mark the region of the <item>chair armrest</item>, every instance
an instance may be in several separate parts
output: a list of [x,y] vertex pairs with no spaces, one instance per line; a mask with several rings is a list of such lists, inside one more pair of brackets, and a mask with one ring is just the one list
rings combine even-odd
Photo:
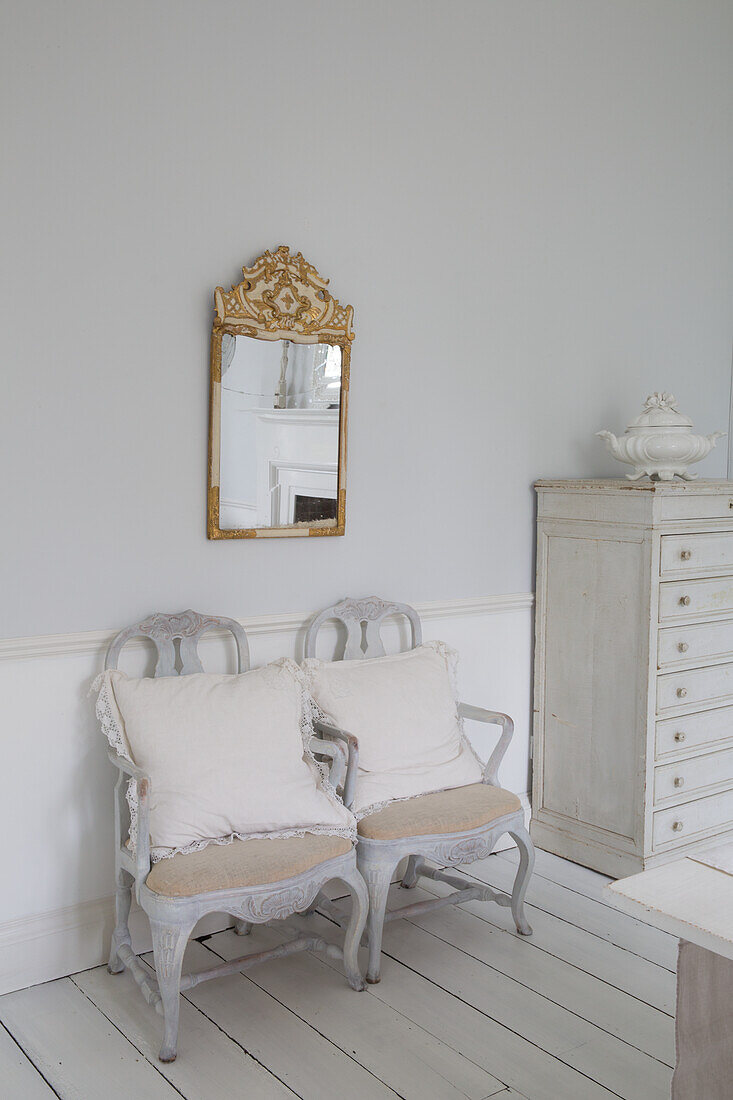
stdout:
[[328,741],[322,738],[312,737],[310,741],[311,751],[320,755],[329,757],[331,762],[329,768],[329,779],[332,786],[338,790],[343,788],[348,762],[347,747],[340,741]]
[[322,735],[325,740],[336,740],[346,744],[348,752],[348,759],[343,791],[343,801],[347,808],[351,809],[354,796],[354,790],[357,776],[358,760],[358,741],[356,737],[339,728],[319,719],[314,719],[314,726],[317,732]]
[[501,736],[484,769],[483,782],[491,785],[498,786],[498,770],[512,738],[514,730],[514,724],[512,718],[505,714],[488,710],[484,708],[463,703],[459,703],[458,710],[459,716],[463,718],[501,726],[502,730]]
[[119,755],[110,748],[107,751],[108,758],[118,769],[136,780],[141,780],[145,779],[149,781],[149,778],[143,770],[127,759]]
[[[137,888],[144,883],[151,869],[149,823],[149,797],[150,779],[144,771],[128,760],[109,749],[108,757],[120,773],[118,784],[119,793],[122,794],[123,773],[136,780],[137,798],[136,814],[137,822],[137,835],[135,849],[135,879]],[[120,810],[118,801],[117,814],[118,847],[122,845],[122,838],[120,834]]]

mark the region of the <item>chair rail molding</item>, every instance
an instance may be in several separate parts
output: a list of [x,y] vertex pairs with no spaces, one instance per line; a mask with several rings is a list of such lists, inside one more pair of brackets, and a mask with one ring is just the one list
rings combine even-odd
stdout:
[[[119,630],[113,629],[55,634],[46,634],[0,639],[0,661],[36,658],[49,658],[88,654],[103,654]],[[534,593],[527,592],[484,596],[466,599],[435,601],[413,604],[425,622],[456,616],[466,616],[528,611],[532,609],[534,602]],[[250,636],[266,634],[290,633],[304,628],[313,612],[297,613],[278,613],[237,620]],[[129,642],[129,649],[142,648],[145,644],[144,639]],[[211,631],[208,638],[225,638],[225,631]]]

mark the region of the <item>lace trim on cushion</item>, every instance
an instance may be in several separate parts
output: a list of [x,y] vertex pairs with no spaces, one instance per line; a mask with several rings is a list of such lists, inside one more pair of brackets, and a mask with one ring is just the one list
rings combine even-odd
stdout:
[[173,849],[159,847],[151,849],[151,862],[155,863],[179,854],[187,854],[203,850],[210,845],[228,845],[237,840],[302,838],[310,834],[336,836],[355,842],[357,836],[355,826],[343,827],[335,825],[315,825],[305,827],[255,833],[233,833],[224,837],[203,839],[192,842],[188,845]]
[[[456,704],[456,718],[458,726],[460,747],[466,749],[480,768],[483,775],[486,765],[479,756],[464,731],[463,719],[458,712],[458,667],[459,653],[443,641],[431,640],[420,644],[422,648],[431,649],[442,657],[445,661],[452,693]],[[409,801],[426,794],[438,793],[442,791],[456,788],[438,787],[417,794],[398,797],[374,803],[358,811],[353,811],[357,822],[384,809],[393,803]],[[311,682],[310,676],[313,670],[326,663],[318,658],[306,658],[303,663],[307,685]],[[338,725],[334,718],[323,711],[313,697],[309,697],[315,716],[329,724]]]
[[[95,707],[95,712],[100,724],[102,731],[111,747],[116,751],[117,755],[131,763],[134,763],[128,750],[127,741],[118,719],[119,713],[111,684],[111,674],[113,670],[106,670],[93,679],[89,694],[97,690],[98,695]],[[130,778],[126,791],[126,800],[130,816],[129,835],[130,849],[134,856],[137,843],[137,810],[138,800],[137,783],[134,778]]]
[[94,691],[98,692],[95,711],[103,733],[111,746],[119,755],[133,764],[127,745],[126,738],[118,720],[119,712],[115,701],[111,684],[111,670],[99,674],[92,682],[90,694]]
[[[354,814],[358,823],[364,818],[370,816],[383,810],[394,803],[406,802],[424,796],[435,793],[441,793],[447,790],[460,789],[456,787],[440,787],[429,790],[422,791],[417,794],[392,798],[379,802],[373,803]],[[482,779],[476,782],[482,782]]]
[[[328,764],[317,760],[311,747],[312,739],[317,735],[313,723],[317,719],[328,721],[309,692],[307,678],[302,668],[290,658],[283,658],[273,663],[275,667],[286,669],[293,675],[299,685],[301,710],[300,727],[304,759],[313,774],[317,787],[325,793],[331,803],[339,808],[345,808],[342,800],[330,779],[330,768]],[[316,832],[353,838],[357,837],[355,828],[349,826],[345,831],[337,826],[318,826],[304,830],[307,832]],[[286,834],[296,836],[303,835],[303,831],[296,831]]]
[[[416,794],[397,797],[370,804],[366,807],[354,812],[357,822],[382,810],[393,803],[409,801],[415,798],[430,794],[458,788],[444,786],[429,789]],[[483,773],[485,766],[481,761],[469,741],[466,735],[462,733],[461,740],[461,746],[466,745],[482,771],[482,777],[475,782],[483,782]]]
[[[288,658],[282,658],[271,666],[275,676],[286,670],[292,674],[300,687],[301,716],[300,725],[304,759],[313,774],[316,785],[334,805],[344,808],[342,801],[330,780],[328,766],[318,762],[309,744],[314,734],[313,720],[317,707],[307,691],[305,675],[297,663]],[[357,836],[356,825],[315,825],[304,827],[295,827],[268,832],[250,833],[234,832],[224,837],[200,839],[178,848],[151,847],[150,855],[152,863],[181,854],[186,854],[202,850],[211,844],[223,845],[232,843],[236,840],[301,838],[309,834],[336,836],[355,841]],[[133,763],[124,732],[119,723],[119,714],[110,680],[114,670],[106,670],[94,679],[90,690],[99,692],[95,711],[103,733],[118,755]],[[132,777],[127,785],[126,798],[130,815],[129,841],[131,854],[135,855],[137,845],[138,801],[137,781]]]
[[307,679],[302,669],[293,662],[297,671],[297,677],[300,688],[301,702],[301,735],[303,743],[304,758],[314,774],[318,786],[322,788],[332,802],[343,807],[343,802],[336,789],[330,781],[330,768],[328,764],[317,760],[312,749],[312,739],[317,736],[314,724],[315,720],[329,721],[309,692],[307,686]]
[[330,765],[326,762],[318,761],[315,757],[311,748],[311,738],[320,736],[315,729],[315,721],[320,721],[338,727],[333,718],[323,711],[315,699],[304,685],[303,713],[307,718],[307,733],[304,728],[304,748],[306,759],[316,767],[323,784],[327,791],[332,792],[336,799],[343,804],[340,796],[330,780]]
[[126,800],[128,807],[130,820],[129,829],[129,840],[131,853],[135,855],[137,847],[138,827],[138,798],[137,781],[132,777],[127,785],[126,796]]

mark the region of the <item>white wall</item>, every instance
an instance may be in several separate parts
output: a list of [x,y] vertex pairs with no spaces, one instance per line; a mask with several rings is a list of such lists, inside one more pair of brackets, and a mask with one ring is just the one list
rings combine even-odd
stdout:
[[[3,767],[10,778],[0,811],[0,834],[11,838],[6,875],[17,886],[0,901],[0,942],[20,984],[98,959],[111,888],[110,773],[84,690],[101,657],[101,644],[22,642],[30,636],[116,629],[157,609],[195,608],[244,618],[279,612],[307,613],[341,596],[373,592],[419,604],[531,590],[535,477],[617,474],[593,431],[622,428],[652,388],[671,389],[704,431],[726,427],[733,318],[733,157],[730,59],[733,7],[728,0],[291,0],[128,0],[124,3],[27,1],[6,8],[0,47],[1,148],[4,165],[0,355],[4,373],[0,428],[4,457],[0,637],[17,638],[3,666]],[[332,280],[333,293],[355,306],[346,538],[208,543],[204,525],[209,339],[213,288],[238,280],[241,265],[282,242],[300,250]],[[504,781],[526,790],[530,618],[525,600],[509,628],[494,614],[438,619],[430,627],[463,650],[472,698],[516,713],[520,733]],[[48,959],[40,949],[49,909],[64,948]],[[725,474],[725,454],[719,449],[699,469],[713,477]],[[286,630],[270,637],[279,653],[295,644]]]
[[[187,605],[238,615],[310,608],[367,590],[414,601],[528,590],[532,582],[533,478],[612,473],[617,469],[592,432],[623,427],[651,388],[671,388],[704,431],[727,427],[733,292],[733,233],[730,57],[733,7],[728,0],[324,0],[260,3],[249,0],[71,0],[65,4],[28,0],[5,10],[0,62],[5,187],[0,352],[6,378],[0,430],[5,455],[1,636],[115,627],[158,607],[173,610]],[[230,284],[261,250],[285,241],[331,276],[334,293],[355,306],[346,538],[209,543],[204,537],[209,327],[214,286]],[[700,469],[723,476],[725,454],[719,449]]]

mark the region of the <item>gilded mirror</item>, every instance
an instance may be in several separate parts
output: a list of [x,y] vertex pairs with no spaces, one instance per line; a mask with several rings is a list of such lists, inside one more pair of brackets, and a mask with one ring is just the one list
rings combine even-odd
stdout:
[[286,245],[266,252],[249,267],[243,267],[243,281],[227,292],[219,286],[215,292],[215,315],[212,328],[209,454],[208,537],[214,539],[285,536],[342,535],[345,530],[346,439],[350,354],[353,338],[353,307],[341,305],[328,290],[328,282],[300,253],[292,254]]

